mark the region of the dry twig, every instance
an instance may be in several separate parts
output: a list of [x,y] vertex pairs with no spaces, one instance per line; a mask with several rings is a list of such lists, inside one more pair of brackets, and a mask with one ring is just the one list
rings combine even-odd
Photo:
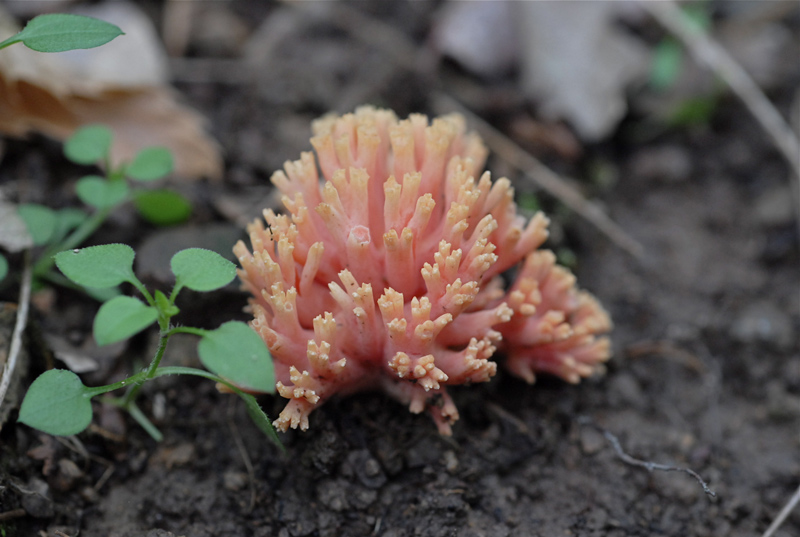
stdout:
[[705,32],[687,23],[678,6],[671,0],[657,2],[643,1],[639,3],[663,26],[681,40],[698,63],[705,65],[729,85],[732,91],[740,98],[785,157],[794,173],[796,181],[792,182],[794,192],[796,213],[800,220],[800,142],[791,128],[754,81],[740,65],[714,40]]
[[635,458],[628,454],[624,451],[618,438],[609,431],[596,424],[589,417],[580,417],[577,422],[581,425],[589,426],[600,432],[612,446],[618,458],[625,463],[630,465],[644,468],[651,472],[655,470],[669,472],[680,472],[685,473],[697,480],[707,495],[711,497],[716,497],[716,494],[696,472],[690,469],[686,468],[662,464]]
[[18,508],[0,513],[0,521],[4,521],[27,516],[27,511],[22,508]]
[[638,259],[643,259],[644,249],[642,245],[628,234],[604,213],[598,205],[586,199],[579,191],[533,156],[475,114],[470,111],[451,97],[443,93],[436,95],[435,107],[443,111],[455,109],[467,117],[470,123],[476,126],[481,135],[493,151],[504,160],[527,175],[537,185],[561,201],[604,233],[612,242]]
[[800,486],[796,491],[769,527],[761,537],[770,537],[775,533],[792,511],[800,502]]
[[14,331],[12,336],[9,354],[2,372],[2,378],[0,378],[0,408],[2,405],[7,391],[10,385],[18,360],[22,346],[22,336],[25,330],[27,322],[30,300],[32,277],[32,272],[30,258],[30,250],[25,253],[24,267],[20,287],[20,291],[17,315]]

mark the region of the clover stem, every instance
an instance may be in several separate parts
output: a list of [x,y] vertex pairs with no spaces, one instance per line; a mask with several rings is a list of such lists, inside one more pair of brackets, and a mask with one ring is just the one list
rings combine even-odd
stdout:
[[156,376],[156,372],[165,352],[170,334],[168,330],[169,326],[162,326],[169,321],[159,320],[161,330],[158,348],[152,361],[145,372],[144,377],[135,384],[126,394],[124,398],[124,407],[130,410],[134,404],[134,401],[143,384],[148,380],[152,379]]
[[97,211],[80,225],[68,236],[58,244],[52,245],[45,250],[33,267],[33,271],[34,275],[39,276],[46,273],[55,263],[54,255],[59,252],[71,249],[79,245],[99,228],[114,207],[109,207]]
[[0,49],[2,49],[16,43],[22,42],[22,38],[19,38],[19,33],[16,34],[3,42],[0,42]]
[[136,405],[131,401],[125,406],[130,414],[151,437],[158,442],[163,441],[163,435],[152,423]]
[[204,337],[208,332],[207,330],[191,327],[181,326],[183,327],[174,327],[169,331],[169,335],[180,333],[185,333],[199,336],[200,337]]

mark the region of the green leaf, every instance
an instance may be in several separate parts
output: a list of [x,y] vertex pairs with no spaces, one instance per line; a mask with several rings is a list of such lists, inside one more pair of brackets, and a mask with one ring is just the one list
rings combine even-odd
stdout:
[[520,208],[533,213],[541,210],[541,205],[539,200],[536,194],[530,193],[523,193],[517,196],[517,202]]
[[235,278],[236,269],[234,264],[213,251],[199,248],[191,248],[177,252],[172,258],[170,263],[172,271],[176,278],[176,288],[186,287],[196,291],[211,291],[225,286]]
[[241,322],[232,321],[224,324],[215,330],[206,332],[198,346],[199,357],[205,367],[243,390],[267,393],[273,393],[275,389],[274,369],[270,353],[261,337],[250,327]]
[[156,225],[165,226],[177,224],[187,220],[191,213],[192,208],[191,204],[188,200],[178,193],[173,191],[164,189],[165,190],[150,190],[137,192],[134,199],[134,204],[137,209],[143,218]]
[[84,16],[68,14],[44,14],[36,17],[29,21],[23,30],[0,44],[0,48],[19,42],[31,49],[40,52],[61,52],[69,50],[94,48],[109,42],[123,33],[117,26],[94,18]]
[[243,392],[228,381],[218,376],[203,370],[193,368],[172,366],[167,366],[156,369],[155,377],[178,374],[197,376],[218,382],[226,386],[243,399],[247,407],[248,413],[258,428],[285,453],[285,449],[272,425],[271,421],[258,404],[254,396]]
[[49,434],[64,436],[76,434],[84,430],[90,424],[92,416],[91,395],[90,389],[83,385],[79,377],[75,373],[65,370],[49,370],[38,377],[31,385],[21,405],[18,421]]
[[55,262],[64,275],[74,282],[85,287],[94,288],[100,288],[113,287],[127,281],[133,283],[138,281],[133,271],[134,250],[129,246],[122,244],[110,244],[66,251],[55,254]]
[[178,314],[180,310],[173,304],[170,301],[164,293],[157,289],[154,293],[154,299],[157,307],[162,314],[168,317],[172,317]]
[[681,45],[673,39],[663,39],[655,48],[653,52],[650,77],[650,83],[655,89],[664,90],[672,86],[676,81],[681,71],[683,59],[683,51]]
[[7,259],[1,253],[0,255],[0,282],[2,282],[5,278],[7,276],[9,267]]
[[247,407],[248,414],[257,427],[272,441],[285,453],[285,448],[281,442],[269,418],[257,402],[253,395],[240,392],[236,392],[244,401]]
[[84,290],[88,296],[99,302],[105,302],[111,299],[122,295],[122,292],[119,287],[97,288],[90,288],[84,287]]
[[127,296],[118,296],[103,304],[100,308],[94,320],[93,333],[97,344],[101,346],[123,340],[143,330],[155,322],[158,317],[158,309],[148,306],[136,298]]
[[88,165],[97,163],[107,158],[112,142],[112,133],[110,129],[102,125],[89,125],[78,129],[73,134],[65,143],[64,148],[64,154],[70,160],[78,164]]
[[712,22],[709,10],[709,6],[698,4],[696,5],[686,5],[681,7],[682,19],[687,28],[697,33],[702,33],[708,30],[711,26],[711,22]]
[[162,178],[172,172],[173,166],[173,158],[171,153],[166,147],[149,147],[140,151],[126,169],[125,173],[132,178],[141,181],[150,181]]
[[76,192],[78,196],[85,204],[101,209],[112,207],[123,201],[127,196],[129,192],[127,184],[123,181],[110,181],[95,175],[90,175],[80,179],[76,185]]
[[701,96],[684,100],[676,108],[667,119],[667,124],[674,127],[681,127],[697,125],[707,125],[711,120],[714,114],[718,108],[719,100],[715,94],[710,96]]
[[52,210],[42,205],[36,204],[20,204],[17,209],[19,216],[23,219],[32,238],[34,245],[38,246],[49,242],[56,229],[57,223],[56,213]]
[[51,238],[51,242],[55,244],[59,243],[68,233],[81,224],[88,218],[88,215],[82,210],[75,208],[64,208],[56,212],[57,223],[55,232]]

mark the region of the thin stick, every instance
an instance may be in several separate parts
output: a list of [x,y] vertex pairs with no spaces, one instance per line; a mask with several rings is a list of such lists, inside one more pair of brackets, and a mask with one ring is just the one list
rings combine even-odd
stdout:
[[800,141],[787,123],[754,81],[740,65],[715,41],[705,32],[687,24],[684,16],[673,0],[665,0],[660,2],[641,1],[640,5],[648,11],[658,22],[682,41],[698,63],[704,64],[724,81],[743,102],[783,154],[795,174],[797,181],[793,183],[796,208],[800,217]]
[[22,508],[18,508],[0,513],[0,521],[4,521],[27,516],[27,511]]
[[601,433],[612,446],[620,460],[629,465],[644,468],[651,472],[655,470],[670,472],[681,472],[689,475],[699,482],[706,494],[711,497],[716,497],[716,494],[699,475],[691,469],[646,461],[635,458],[631,456],[624,451],[618,438],[609,431],[597,425],[590,418],[584,417],[578,418],[578,423],[582,425],[586,425],[594,428]]
[[761,537],[770,537],[775,533],[792,511],[800,502],[800,486],[796,491],[769,527]]
[[24,257],[24,264],[19,297],[17,316],[14,331],[12,337],[8,358],[3,369],[2,379],[0,379],[0,406],[1,408],[6,394],[10,385],[22,346],[22,335],[26,327],[30,300],[32,276],[32,272],[30,254],[30,250],[26,250]]
[[451,97],[443,93],[437,93],[435,101],[437,109],[455,109],[467,117],[470,123],[475,125],[486,142],[496,154],[510,164],[526,174],[537,185],[561,201],[595,226],[615,244],[638,259],[642,259],[644,255],[644,247],[607,216],[599,206],[589,201],[563,178],[550,169],[499,131]]

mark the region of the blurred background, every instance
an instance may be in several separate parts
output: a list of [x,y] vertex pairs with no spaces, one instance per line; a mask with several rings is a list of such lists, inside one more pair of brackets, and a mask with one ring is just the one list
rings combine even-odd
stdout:
[[[543,208],[553,220],[548,246],[604,304],[616,322],[609,374],[576,388],[544,377],[533,389],[500,374],[494,383],[454,393],[463,414],[452,441],[437,436],[429,423],[379,396],[365,395],[327,405],[313,415],[311,432],[285,436],[294,457],[287,465],[251,429],[241,408],[233,411],[210,386],[187,390],[166,379],[155,395],[169,443],[156,446],[112,413],[101,419],[125,441],[92,433],[84,439],[90,457],[20,426],[3,429],[10,477],[44,492],[41,511],[30,506],[18,528],[62,536],[245,535],[520,536],[762,535],[800,482],[800,254],[797,137],[800,121],[800,4],[794,0],[617,1],[325,1],[282,2],[165,0],[124,1],[8,0],[0,3],[0,39],[42,12],[74,12],[112,21],[127,34],[96,50],[44,55],[15,46],[0,52],[0,199],[59,207],[75,206],[74,184],[85,171],[65,161],[60,142],[82,124],[103,123],[115,130],[115,158],[128,158],[144,146],[165,145],[176,155],[176,173],[167,182],[191,202],[191,213],[180,226],[165,227],[142,221],[131,208],[117,211],[95,241],[129,243],[137,248],[137,273],[162,286],[169,283],[168,258],[179,248],[201,245],[231,256],[230,247],[265,207],[279,207],[268,177],[309,149],[310,121],[329,112],[345,113],[364,103],[394,109],[398,115],[462,113],[490,148],[487,170],[511,179],[525,215]],[[87,355],[94,366],[84,377],[98,385],[130,365],[131,348],[99,351],[91,346],[90,321],[97,304],[46,289],[34,296],[34,308],[59,361]],[[578,416],[588,416],[621,438],[626,449],[638,457],[689,466],[708,479],[719,496],[712,500],[685,474],[650,473],[622,464],[601,433],[581,425]],[[245,295],[229,289],[223,298],[196,302],[194,324],[212,326],[241,314]],[[797,509],[774,535],[800,535]],[[239,423],[242,439],[226,434],[229,421]],[[6,281],[0,293],[14,301],[17,290]],[[194,360],[192,346],[182,345],[180,360]],[[0,488],[0,505],[16,506]],[[282,405],[264,400],[268,414]],[[253,459],[243,463],[241,444]]]

